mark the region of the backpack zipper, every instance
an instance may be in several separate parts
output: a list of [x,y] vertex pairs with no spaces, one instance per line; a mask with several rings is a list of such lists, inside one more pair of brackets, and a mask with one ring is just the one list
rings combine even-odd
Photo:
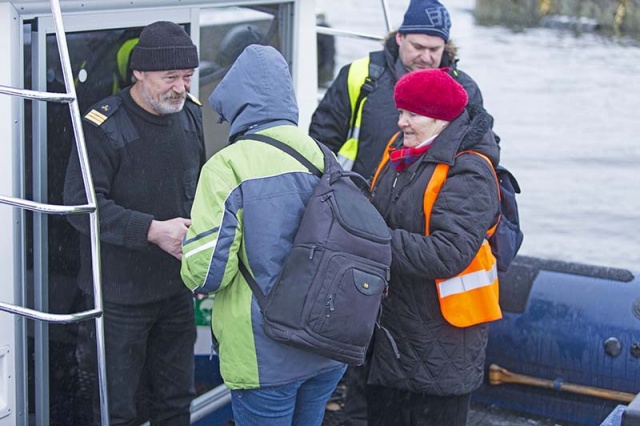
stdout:
[[329,318],[331,315],[331,311],[332,313],[335,309],[333,297],[332,293],[331,295],[330,293],[327,297],[326,307],[328,311],[326,314],[326,318]]

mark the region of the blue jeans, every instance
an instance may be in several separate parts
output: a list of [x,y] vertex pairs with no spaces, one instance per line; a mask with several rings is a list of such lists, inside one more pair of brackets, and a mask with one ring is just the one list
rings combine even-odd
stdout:
[[320,426],[323,420],[325,407],[333,391],[344,373],[346,366],[320,374],[311,378],[294,382],[283,386],[246,390],[231,390],[234,421],[237,426]]

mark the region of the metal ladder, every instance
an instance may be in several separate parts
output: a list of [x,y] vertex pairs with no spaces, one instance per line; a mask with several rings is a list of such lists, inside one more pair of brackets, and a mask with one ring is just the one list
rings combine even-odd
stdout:
[[92,270],[94,301],[94,309],[71,314],[52,314],[7,303],[0,302],[0,310],[38,321],[57,324],[75,323],[94,319],[96,328],[97,362],[101,425],[109,426],[103,318],[103,308],[100,263],[99,225],[96,198],[91,175],[82,128],[81,119],[73,78],[59,0],[50,0],[51,11],[54,22],[58,49],[63,71],[66,93],[52,93],[14,88],[0,85],[0,93],[37,101],[64,103],[68,104],[72,122],[75,144],[79,156],[86,196],[87,204],[71,206],[46,204],[8,196],[0,195],[0,203],[39,213],[64,215],[73,214],[90,214],[90,237],[92,260]]

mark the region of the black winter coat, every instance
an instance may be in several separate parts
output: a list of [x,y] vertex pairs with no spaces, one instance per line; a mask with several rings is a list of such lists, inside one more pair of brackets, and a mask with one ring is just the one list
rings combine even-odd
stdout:
[[[499,148],[490,129],[490,118],[483,108],[471,106],[449,125],[434,141],[432,146],[419,160],[400,174],[388,163],[380,173],[375,184],[373,202],[392,230],[392,251],[393,259],[388,299],[384,300],[381,323],[391,334],[399,350],[399,358],[394,354],[388,338],[381,331],[376,333],[373,345],[369,383],[393,388],[442,396],[466,394],[478,388],[482,382],[488,328],[486,324],[463,328],[453,327],[442,317],[434,279],[453,277],[466,268],[478,251],[488,230],[496,223],[499,213],[498,187],[491,166],[479,156],[472,154],[455,155],[464,150],[475,150],[489,157],[495,166],[499,160]],[[429,236],[426,236],[423,203],[425,189],[438,162],[450,165],[449,172],[432,209]]]
[[[353,170],[368,179],[374,172],[390,139],[397,131],[398,112],[393,97],[394,88],[397,81],[402,75],[397,74],[395,65],[398,58],[398,46],[394,37],[389,37],[385,44],[384,54],[386,62],[385,70],[378,80],[375,88],[369,95],[364,105],[360,132],[359,149]],[[347,82],[350,64],[343,67],[313,114],[309,134],[329,147],[336,154],[347,140],[351,118],[351,109]],[[465,73],[456,69],[456,61],[451,58],[446,50],[440,67],[451,67],[450,73],[467,91],[470,104],[482,105],[482,95],[475,81]]]

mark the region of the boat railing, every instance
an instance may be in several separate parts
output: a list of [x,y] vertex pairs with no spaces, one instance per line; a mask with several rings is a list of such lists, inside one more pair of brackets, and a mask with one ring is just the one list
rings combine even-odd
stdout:
[[38,321],[57,324],[74,323],[93,319],[96,325],[97,371],[102,426],[109,426],[106,378],[106,364],[104,340],[103,311],[100,264],[99,224],[96,198],[91,175],[82,127],[78,102],[71,68],[70,59],[59,0],[50,0],[51,12],[53,18],[59,55],[62,67],[66,93],[56,93],[36,91],[10,87],[0,85],[0,94],[15,96],[25,99],[68,104],[71,117],[75,144],[80,162],[87,203],[83,205],[66,206],[41,203],[0,194],[0,203],[39,213],[64,215],[77,214],[90,214],[90,237],[92,260],[92,271],[94,302],[94,308],[85,311],[69,314],[53,314],[8,303],[0,302],[0,310]]
[[[317,34],[322,34],[334,36],[345,36],[376,41],[380,41],[384,39],[384,36],[367,34],[355,31],[337,29],[325,26],[317,25],[316,30]],[[389,9],[387,0],[381,0],[381,4],[387,32],[391,32],[393,28],[391,22]]]
[[[362,40],[379,41],[383,41],[386,35],[376,35],[350,30],[338,29],[322,25],[316,25],[316,34],[319,34],[331,36],[337,36],[354,38]],[[381,6],[384,17],[387,33],[391,32],[393,28],[391,23],[389,10],[387,0],[381,0]],[[324,96],[326,89],[324,88],[319,88],[317,95],[317,101],[320,102]]]
[[[190,419],[191,424],[194,424],[206,418],[218,410],[223,408],[231,402],[231,397],[230,390],[223,384],[220,385],[197,397],[192,402],[190,408],[191,414]],[[150,426],[150,422],[146,422],[140,426]]]
[[321,26],[316,26],[316,30],[318,34],[322,34],[334,36],[344,36],[375,41],[379,41],[383,39],[383,37],[375,35],[358,32],[354,31],[337,29],[329,27]]

